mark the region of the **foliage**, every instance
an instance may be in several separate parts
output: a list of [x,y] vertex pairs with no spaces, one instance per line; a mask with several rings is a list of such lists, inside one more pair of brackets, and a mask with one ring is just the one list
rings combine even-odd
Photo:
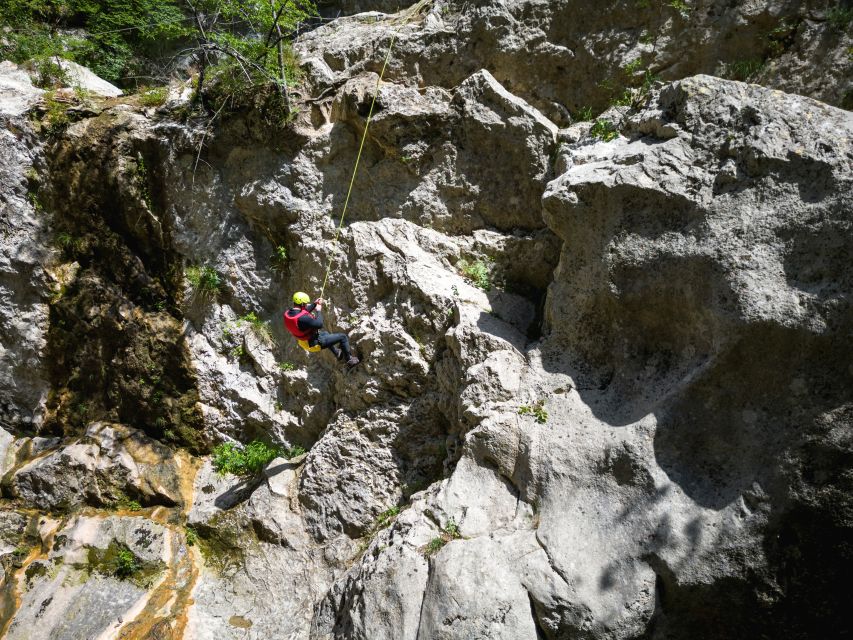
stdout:
[[229,474],[236,475],[253,475],[259,473],[270,461],[279,456],[291,459],[305,453],[305,449],[298,445],[286,449],[281,447],[271,446],[263,442],[256,440],[243,447],[234,443],[224,443],[219,445],[214,449],[212,462],[215,470],[221,475]]
[[44,94],[45,114],[47,122],[47,134],[52,137],[60,135],[67,127],[70,123],[70,118],[68,117],[67,110],[68,105],[57,99],[55,92],[50,91]]
[[130,549],[125,547],[118,550],[114,563],[114,575],[123,579],[130,578],[139,571],[141,567],[137,558]]
[[691,7],[683,0],[672,0],[666,5],[674,9],[684,18],[688,18],[691,10]]
[[276,272],[281,272],[286,269],[288,260],[288,255],[286,247],[281,245],[275,247],[271,261],[271,269]]
[[611,141],[618,137],[619,133],[615,126],[611,122],[601,119],[597,119],[590,130],[590,135],[606,142]]
[[450,518],[441,530],[441,535],[431,540],[421,549],[424,556],[428,557],[436,553],[452,540],[462,538],[458,526],[453,518]]
[[[172,46],[188,36],[188,17],[182,9],[180,0],[137,0],[130,2],[123,0],[5,0],[0,7],[0,22],[13,28],[0,53],[18,63],[34,58],[39,62],[58,55],[88,66],[98,75],[110,81],[119,83],[130,76],[144,71],[148,65],[146,61],[160,57]],[[82,29],[87,33],[84,37],[77,35]]]
[[168,95],[168,87],[162,86],[164,87],[157,87],[147,90],[140,94],[140,102],[143,106],[152,107],[160,106],[164,104]]
[[731,79],[742,81],[746,81],[763,69],[765,62],[759,59],[752,59],[750,60],[742,60],[726,65],[725,70],[725,75]]
[[185,529],[185,538],[187,546],[194,546],[198,544],[199,540],[199,536],[197,530],[190,526],[186,526]]
[[461,273],[477,287],[485,291],[489,291],[492,287],[492,266],[491,261],[478,260],[472,261],[461,259],[457,265]]
[[[283,84],[296,82],[298,66],[288,43],[300,23],[317,12],[311,0],[125,0],[4,0],[0,5],[0,23],[11,28],[0,43],[0,56],[19,63],[33,59],[40,65],[56,55],[88,66],[99,76],[125,87],[132,86],[139,77],[166,77],[176,50],[194,56],[200,69],[210,68],[214,75],[230,75],[235,79],[243,78],[242,86],[271,82]],[[46,69],[47,81],[53,69]]]
[[853,8],[848,8],[837,6],[830,9],[827,13],[827,20],[832,26],[840,30],[845,30],[853,19]]
[[293,363],[285,361],[286,362],[282,362],[278,363],[279,369],[285,372],[293,371],[295,369],[295,365]]
[[586,106],[579,109],[575,114],[573,118],[574,122],[578,122],[589,121],[593,119],[593,111],[590,106]]
[[548,421],[548,414],[544,407],[544,400],[540,400],[531,405],[521,405],[518,410],[518,415],[530,415],[534,417],[537,423],[544,424]]
[[215,297],[218,293],[222,285],[221,277],[215,269],[209,266],[195,265],[191,265],[185,269],[185,275],[193,290],[193,294],[203,298],[208,298]]
[[253,333],[262,341],[269,342],[272,340],[272,333],[268,322],[260,319],[254,311],[252,311],[238,318],[237,325],[248,324]]
[[399,506],[394,506],[379,514],[379,515],[365,535],[359,546],[359,552],[362,553],[366,550],[372,541],[381,530],[386,528],[395,520],[402,510]]

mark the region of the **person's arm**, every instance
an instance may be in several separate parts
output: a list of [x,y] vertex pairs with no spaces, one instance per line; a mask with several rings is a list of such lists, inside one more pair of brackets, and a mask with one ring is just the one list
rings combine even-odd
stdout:
[[298,321],[298,326],[300,330],[305,331],[309,329],[323,329],[323,318],[321,310],[317,310],[314,317],[307,315],[300,317]]

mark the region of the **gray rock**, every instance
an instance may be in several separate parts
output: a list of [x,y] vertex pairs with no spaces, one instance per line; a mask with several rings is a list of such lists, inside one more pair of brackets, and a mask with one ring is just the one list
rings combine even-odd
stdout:
[[86,504],[101,506],[121,505],[131,497],[144,505],[159,504],[169,506],[181,504],[183,500],[180,472],[172,450],[146,436],[141,432],[118,424],[92,423],[82,440],[36,458],[17,469],[9,481],[10,490],[13,495],[40,509],[49,511],[66,510]]

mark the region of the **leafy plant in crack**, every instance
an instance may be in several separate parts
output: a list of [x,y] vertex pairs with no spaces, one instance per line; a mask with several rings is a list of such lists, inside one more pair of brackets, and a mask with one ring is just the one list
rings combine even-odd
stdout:
[[490,291],[493,285],[492,278],[493,263],[490,259],[470,261],[462,258],[457,264],[460,272],[474,285],[484,291]]
[[606,142],[612,141],[618,137],[619,133],[615,126],[611,122],[601,119],[597,119],[590,130],[590,135],[603,141]]
[[185,269],[185,276],[192,289],[193,295],[205,299],[215,298],[222,286],[222,279],[216,270],[212,267],[204,265],[191,265]]
[[531,405],[521,405],[518,409],[518,415],[525,416],[529,415],[535,419],[537,423],[544,424],[548,421],[548,414],[544,407],[544,400],[540,400]]

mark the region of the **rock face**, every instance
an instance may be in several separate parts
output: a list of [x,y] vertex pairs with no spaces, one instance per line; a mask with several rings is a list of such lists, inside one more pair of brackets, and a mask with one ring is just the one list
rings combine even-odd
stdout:
[[51,280],[45,268],[49,256],[46,247],[48,218],[39,198],[40,177],[39,170],[44,167],[40,144],[23,113],[37,102],[42,92],[31,84],[26,73],[6,61],[0,64],[0,230],[0,305],[3,311],[0,321],[0,427],[28,429],[38,425],[41,421],[48,388],[46,367],[43,359],[48,310],[46,299],[50,293]]
[[[853,115],[816,99],[844,102],[848,38],[842,15],[821,4],[617,3],[519,2],[418,5],[396,17],[376,13],[342,18],[302,36],[297,44],[305,74],[300,114],[288,128],[273,126],[256,110],[229,115],[212,130],[143,111],[130,100],[97,104],[44,144],[28,133],[21,108],[38,99],[31,87],[11,95],[6,130],[10,239],[2,292],[4,416],[0,437],[3,502],[0,506],[0,635],[18,639],[40,624],[49,638],[297,638],[306,640],[824,638],[850,635],[844,593],[851,566],[853,428],[853,222]],[[328,353],[306,354],[283,331],[279,317],[296,289],[318,295],[329,263],[327,327],[347,332],[364,362],[347,372]],[[256,475],[220,475],[206,453],[212,443],[257,439],[308,452],[272,461]],[[384,51],[395,30],[400,43],[377,99],[345,225],[336,241],[336,229]],[[753,78],[812,97],[704,75],[756,57],[765,61]],[[38,166],[42,223],[22,188],[31,165]],[[602,109],[614,96],[624,98],[593,121],[572,123],[580,106]],[[31,222],[47,239],[38,247],[22,234]],[[353,2],[341,10],[390,10],[389,5]],[[635,82],[647,67],[669,83]],[[11,322],[23,308],[42,322]]]

